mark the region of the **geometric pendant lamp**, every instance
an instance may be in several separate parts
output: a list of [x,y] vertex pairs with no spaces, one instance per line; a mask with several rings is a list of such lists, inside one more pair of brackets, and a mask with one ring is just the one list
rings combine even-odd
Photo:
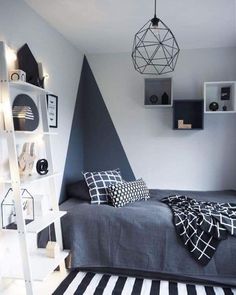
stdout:
[[169,73],[174,71],[178,58],[180,49],[176,40],[172,32],[156,15],[156,0],[155,1],[154,13],[154,17],[150,20],[136,33],[134,38],[132,54],[132,58],[135,70],[142,74],[148,74],[159,75]]

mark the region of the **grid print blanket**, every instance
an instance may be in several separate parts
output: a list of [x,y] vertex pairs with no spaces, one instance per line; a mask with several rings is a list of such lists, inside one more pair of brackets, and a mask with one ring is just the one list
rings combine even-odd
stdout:
[[227,238],[229,235],[236,236],[236,204],[228,203],[200,202],[186,196],[176,195],[161,199],[161,201],[167,204],[172,209],[173,215],[173,221],[177,232],[185,246],[193,256],[197,262],[203,265],[207,264],[213,256],[220,241]]

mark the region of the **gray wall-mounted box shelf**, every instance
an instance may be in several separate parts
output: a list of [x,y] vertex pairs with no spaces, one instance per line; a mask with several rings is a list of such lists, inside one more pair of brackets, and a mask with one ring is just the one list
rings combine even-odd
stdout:
[[148,78],[146,79],[145,80],[145,96],[144,105],[147,107],[172,107],[173,103],[173,91],[172,78]]

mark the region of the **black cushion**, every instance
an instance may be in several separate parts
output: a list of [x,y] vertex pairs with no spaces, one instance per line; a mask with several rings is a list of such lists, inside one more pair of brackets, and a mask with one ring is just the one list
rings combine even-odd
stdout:
[[88,187],[85,181],[86,180],[81,180],[74,183],[67,185],[67,189],[66,187],[68,197],[71,198],[75,198],[86,201],[90,202],[91,199],[90,196]]

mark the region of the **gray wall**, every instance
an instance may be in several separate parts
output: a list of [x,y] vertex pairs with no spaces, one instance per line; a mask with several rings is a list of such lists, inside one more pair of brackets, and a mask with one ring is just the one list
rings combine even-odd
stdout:
[[[117,131],[136,178],[142,176],[151,188],[194,189],[204,190],[236,188],[236,162],[235,158],[236,146],[236,115],[232,114],[216,115],[205,115],[205,131],[172,131],[172,109],[145,109],[143,105],[144,97],[144,77],[134,71],[130,54],[123,54],[105,54],[89,55],[88,60]],[[220,48],[216,49],[188,50],[182,51],[175,71],[173,75],[174,91],[174,98],[181,99],[199,99],[203,97],[203,81],[236,80],[236,48]]]

